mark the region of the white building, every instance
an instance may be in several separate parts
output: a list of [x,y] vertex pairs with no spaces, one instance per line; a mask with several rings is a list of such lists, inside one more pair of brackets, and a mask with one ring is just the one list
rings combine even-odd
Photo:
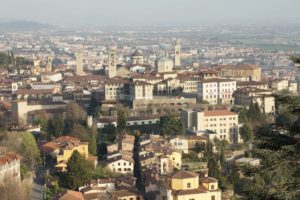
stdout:
[[238,122],[238,114],[227,110],[209,110],[205,111],[201,109],[193,109],[191,110],[183,110],[184,124],[186,129],[198,132],[203,131],[204,134],[205,130],[209,130],[212,132],[207,136],[212,140],[215,138],[222,140],[226,140],[231,143],[238,143],[242,141],[239,134],[239,130],[240,126]]
[[130,86],[130,92],[131,100],[152,100],[153,98],[153,85],[149,83],[142,81],[134,81]]
[[127,174],[133,174],[134,165],[134,161],[131,157],[125,156],[118,156],[120,157],[115,157],[110,160],[107,161],[107,163],[106,167],[111,171],[116,173]]
[[173,60],[172,60],[169,58],[165,57],[161,57],[161,58],[157,60],[157,72],[160,73],[168,72],[172,72],[173,70],[174,65]]
[[233,104],[234,100],[233,94],[236,89],[236,82],[235,80],[227,79],[207,79],[209,80],[204,80],[198,83],[197,91],[197,95],[200,101],[206,101],[211,104],[215,105],[216,104],[229,104],[229,105]]
[[20,164],[21,156],[18,155],[18,154],[10,152],[11,153],[5,153],[1,155],[0,156],[0,185],[5,182],[4,181],[6,176],[8,177],[12,177],[14,179],[19,182],[21,180],[20,171]]

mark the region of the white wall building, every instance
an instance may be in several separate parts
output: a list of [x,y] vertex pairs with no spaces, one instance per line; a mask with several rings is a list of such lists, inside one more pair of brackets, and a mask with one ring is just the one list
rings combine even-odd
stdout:
[[209,130],[213,133],[208,137],[211,139],[215,138],[222,140],[226,140],[231,143],[238,143],[242,141],[239,134],[239,128],[240,126],[238,122],[238,114],[227,110],[212,110],[204,111],[200,109],[193,109],[191,110],[184,110],[183,112],[184,122],[185,128],[190,130],[197,131],[202,131]]
[[235,92],[236,88],[236,82],[235,80],[227,79],[207,79],[209,80],[204,80],[198,83],[197,91],[197,95],[200,101],[206,101],[213,105],[218,104],[227,104],[231,105],[234,101],[233,94]]

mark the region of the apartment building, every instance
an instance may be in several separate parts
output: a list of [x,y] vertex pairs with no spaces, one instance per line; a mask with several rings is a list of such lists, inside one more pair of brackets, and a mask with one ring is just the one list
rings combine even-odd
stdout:
[[106,165],[107,168],[111,171],[116,173],[125,174],[133,174],[134,164],[134,159],[133,161],[132,157],[126,156],[121,155],[121,156],[114,157],[111,159],[107,160]]
[[6,152],[6,148],[1,148],[0,157],[0,187],[2,182],[3,184],[6,177],[6,176],[11,177],[16,181],[19,182],[21,181],[20,168],[21,156],[15,153],[11,152]]
[[278,80],[273,80],[271,83],[271,88],[276,91],[289,90],[289,81],[285,79],[276,79]]
[[222,65],[214,67],[215,70],[219,71],[219,73],[220,77],[224,77],[231,78],[242,81],[260,81],[261,79],[261,67],[257,65],[247,64],[238,64],[236,65]]
[[238,122],[238,114],[227,110],[207,110],[205,111],[201,109],[191,109],[189,110],[183,110],[184,124],[186,129],[198,132],[208,130],[210,130],[210,134],[208,134],[209,139],[213,139],[216,138],[220,140],[226,140],[230,143],[238,143],[242,141],[239,135],[239,127],[241,126]]
[[131,100],[152,100],[153,98],[153,85],[144,81],[136,81],[131,84],[130,85],[130,96]]
[[82,142],[78,139],[74,137],[67,136],[64,136],[57,138],[41,146],[41,149],[44,154],[49,155],[54,159],[56,160],[56,163],[55,168],[60,171],[65,171],[67,167],[67,163],[69,159],[72,155],[74,151],[78,151],[85,159],[89,159],[89,157],[92,159],[89,155],[88,150],[88,143],[86,142]]
[[236,89],[236,82],[235,80],[227,79],[207,79],[209,80],[204,80],[198,83],[197,96],[200,101],[207,101],[208,103],[213,105],[218,104],[226,104],[230,105],[233,104],[234,100],[233,94]]
[[129,92],[129,88],[128,81],[124,79],[114,78],[115,79],[111,79],[105,82],[104,86],[105,94],[105,100],[124,100],[128,98]]
[[273,95],[272,97],[272,91],[270,90],[254,88],[248,88],[244,87],[246,88],[237,89],[234,94],[235,100],[235,104],[237,105],[241,105],[247,107],[252,103],[258,103],[259,106],[262,112],[266,114],[274,114],[275,112],[275,99]]
[[218,180],[210,177],[202,177],[204,178],[199,177],[199,174],[187,171],[181,170],[170,174],[167,179],[160,184],[160,188],[159,193],[156,197],[157,200],[167,200],[172,199],[183,200],[187,199],[190,200],[194,199],[209,200],[221,200],[221,191],[218,187]]

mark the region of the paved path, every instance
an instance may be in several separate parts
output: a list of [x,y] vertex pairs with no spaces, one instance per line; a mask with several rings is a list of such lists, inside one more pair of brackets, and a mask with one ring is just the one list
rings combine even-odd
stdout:
[[44,178],[44,169],[41,169],[37,170],[37,177],[35,179],[33,183],[31,192],[30,196],[30,200],[43,200],[43,194]]

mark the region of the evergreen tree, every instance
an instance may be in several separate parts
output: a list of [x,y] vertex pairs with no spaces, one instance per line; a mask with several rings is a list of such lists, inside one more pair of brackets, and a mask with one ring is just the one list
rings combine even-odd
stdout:
[[118,114],[117,125],[117,129],[118,133],[124,133],[126,129],[126,124],[128,115],[128,111],[124,108],[120,108],[119,110],[118,108],[117,116]]
[[253,138],[253,134],[251,128],[248,124],[244,124],[240,129],[240,133],[241,137],[244,141],[244,143],[246,143],[252,140]]
[[92,115],[93,117],[97,117],[99,112],[99,104],[96,97],[96,93],[94,92],[93,91],[89,105],[87,111],[88,115]]
[[91,178],[91,174],[90,173],[92,169],[88,162],[84,158],[77,150],[75,150],[70,158],[68,162],[67,171],[65,174],[65,181],[65,186],[70,189],[74,189],[74,188],[82,186],[88,182]]

